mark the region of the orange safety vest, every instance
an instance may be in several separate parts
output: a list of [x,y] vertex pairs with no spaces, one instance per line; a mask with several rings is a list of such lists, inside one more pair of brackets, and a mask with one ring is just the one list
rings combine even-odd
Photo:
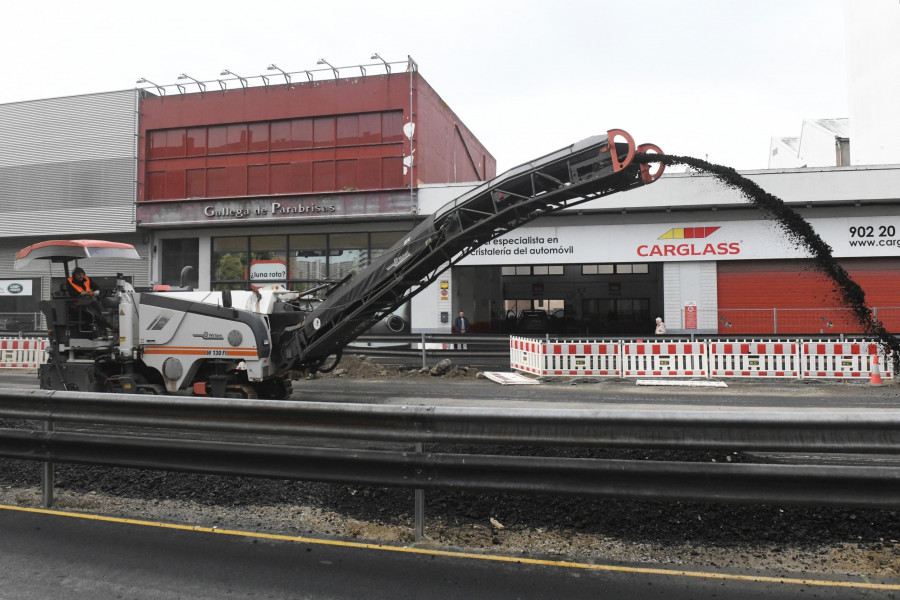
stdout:
[[83,281],[84,287],[78,284],[73,277],[68,277],[68,283],[77,291],[81,293],[88,291],[92,291],[90,280],[86,275]]

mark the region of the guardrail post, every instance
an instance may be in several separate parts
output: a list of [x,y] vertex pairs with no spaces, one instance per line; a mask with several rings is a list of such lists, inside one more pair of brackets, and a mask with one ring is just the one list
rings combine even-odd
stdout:
[[423,331],[421,334],[421,339],[422,361],[422,369],[426,369],[426,341],[425,334]]
[[[51,461],[46,461],[42,463],[41,481],[42,491],[42,507],[48,509],[52,507],[53,501],[53,490],[55,482],[54,471],[54,463]],[[47,421],[44,422],[43,430],[46,432],[52,432],[54,428],[52,420],[48,417]]]
[[[416,488],[414,500],[414,521],[415,541],[420,543],[424,538],[424,489]],[[423,451],[423,442],[415,442],[415,452],[420,456]]]

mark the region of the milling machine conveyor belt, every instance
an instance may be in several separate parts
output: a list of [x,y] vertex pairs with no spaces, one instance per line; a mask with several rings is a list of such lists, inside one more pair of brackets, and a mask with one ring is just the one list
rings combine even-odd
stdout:
[[[607,135],[595,136],[514,168],[478,186],[442,207],[411,231],[368,267],[336,289],[309,315],[301,328],[284,334],[275,346],[280,348],[282,365],[286,368],[319,367],[328,356],[338,354],[350,342],[435,280],[443,272],[482,245],[538,217],[616,192],[627,190],[656,180],[662,169],[651,175],[647,168],[631,161],[636,149],[630,135],[620,130],[611,130]],[[621,135],[627,143],[615,142],[615,156],[610,154],[610,141]],[[636,150],[660,150],[653,145],[643,145]]]

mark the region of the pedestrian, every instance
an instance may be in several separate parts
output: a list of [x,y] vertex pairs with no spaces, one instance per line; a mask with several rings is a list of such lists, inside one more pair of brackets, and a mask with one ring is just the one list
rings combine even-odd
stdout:
[[[454,321],[454,326],[456,333],[461,334],[466,334],[470,332],[470,327],[469,320],[465,316],[464,311],[460,310],[457,317]],[[467,344],[459,344],[459,349],[467,349]]]
[[662,335],[666,334],[666,326],[661,317],[657,317],[655,320],[656,327],[655,328],[655,334]]
[[461,310],[458,314],[458,316],[453,323],[457,333],[464,334],[469,332],[470,325],[469,324],[469,320],[465,317],[465,313]]

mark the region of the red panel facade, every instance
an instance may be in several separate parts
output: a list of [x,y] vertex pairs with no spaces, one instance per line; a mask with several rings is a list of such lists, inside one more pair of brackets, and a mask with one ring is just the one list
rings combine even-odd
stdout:
[[[718,306],[720,314],[729,315],[724,321],[720,320],[720,333],[772,334],[771,318],[777,319],[777,333],[794,334],[827,333],[831,334],[860,332],[860,327],[843,304],[832,281],[815,268],[812,260],[785,260],[781,261],[733,261],[721,262],[717,264]],[[900,287],[900,259],[846,259],[839,262],[863,289],[869,306],[879,308],[878,317],[890,331],[900,326],[900,313],[897,309],[897,291]],[[762,313],[762,318],[740,318],[743,311],[745,317],[752,313]],[[727,327],[724,323],[734,321],[733,327]]]
[[[409,189],[412,171],[415,184],[483,180],[496,175],[496,162],[418,73],[400,73],[330,81],[321,81],[144,98],[141,102],[138,204],[146,203],[254,197],[287,194],[318,194]],[[410,84],[414,88],[412,103],[416,134],[411,142],[403,128],[410,120]],[[409,171],[411,152],[417,159]]]
[[416,136],[421,139],[417,149],[416,163],[418,168],[416,179],[421,183],[438,183],[484,181],[496,176],[496,162],[494,158],[444,102],[427,82],[421,80],[417,83],[416,106]]

